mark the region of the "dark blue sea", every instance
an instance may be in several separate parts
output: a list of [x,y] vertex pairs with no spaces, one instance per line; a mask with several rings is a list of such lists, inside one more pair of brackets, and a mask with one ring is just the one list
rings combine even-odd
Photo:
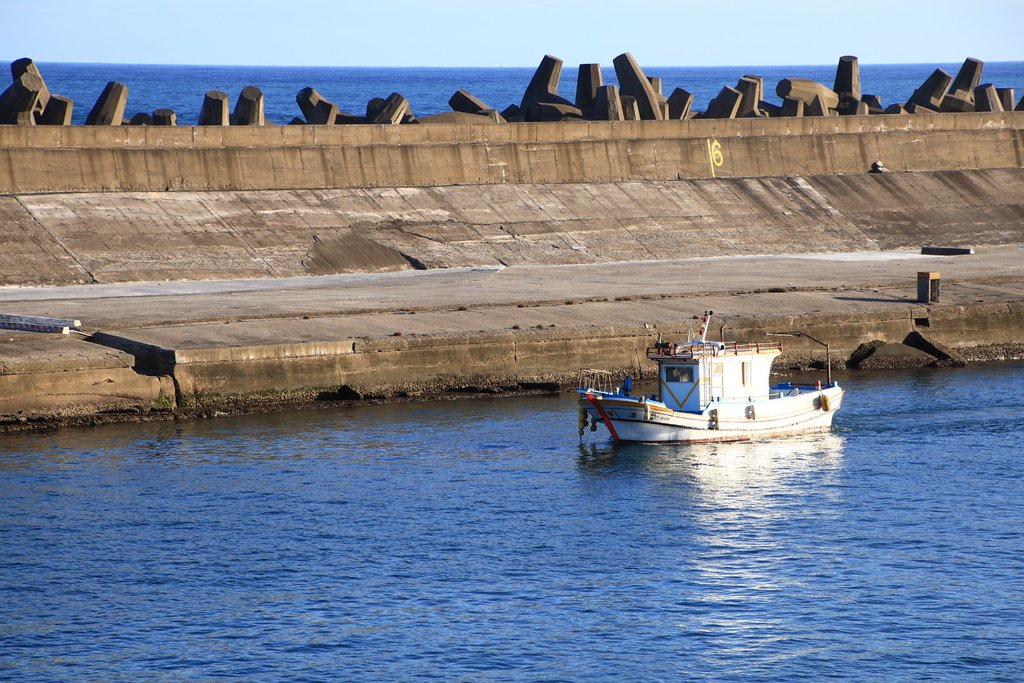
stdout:
[[[312,86],[346,112],[363,115],[370,99],[399,92],[409,98],[414,114],[422,115],[449,111],[448,101],[454,92],[463,87],[499,111],[514,103],[518,105],[535,69],[531,68],[372,68],[187,66],[43,63],[39,67],[51,91],[74,99],[74,124],[82,123],[108,80],[126,83],[129,93],[126,115],[169,107],[177,112],[179,124],[196,124],[205,92],[218,89],[228,93],[233,103],[244,86],[255,85],[264,91],[266,116],[273,123],[284,124],[301,115],[294,97],[303,87]],[[774,88],[783,77],[811,78],[832,87],[836,66],[660,67],[643,66],[647,75],[663,78],[666,96],[677,86],[695,94],[695,109],[703,110],[724,85],[734,86],[740,77],[748,74],[764,76],[766,98],[778,102]],[[862,92],[879,95],[885,105],[905,101],[938,66],[955,76],[960,63],[943,64],[861,65]],[[986,63],[981,82],[1015,88],[1017,101],[1024,95],[1024,62]],[[559,92],[571,101],[575,96],[577,66],[564,67]],[[613,69],[604,68],[605,83],[616,83]]]
[[341,680],[546,681],[1021,681],[1024,670],[1024,363],[1004,363],[953,369],[841,376],[849,394],[832,433],[750,444],[675,446],[612,445],[602,431],[578,440],[574,399],[569,395],[355,407],[198,421],[120,425],[0,438],[0,679],[23,681]]

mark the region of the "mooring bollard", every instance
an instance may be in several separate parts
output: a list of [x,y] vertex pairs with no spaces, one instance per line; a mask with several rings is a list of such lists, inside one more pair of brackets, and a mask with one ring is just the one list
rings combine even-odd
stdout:
[[918,272],[917,277],[917,299],[919,303],[935,303],[939,301],[940,291],[940,272]]

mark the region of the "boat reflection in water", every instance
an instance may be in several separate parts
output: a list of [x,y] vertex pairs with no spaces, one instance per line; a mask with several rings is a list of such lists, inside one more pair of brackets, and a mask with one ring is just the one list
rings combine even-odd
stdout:
[[704,493],[730,494],[750,488],[762,492],[784,485],[785,479],[813,472],[832,473],[841,465],[845,438],[835,433],[823,432],[777,439],[740,442],[681,444],[593,443],[580,444],[579,466],[589,471],[643,470],[666,480],[690,481]]
[[[651,573],[671,583],[672,621],[682,640],[713,643],[713,647],[742,658],[774,641],[801,617],[788,612],[787,602],[792,596],[812,595],[822,575],[842,575],[843,551],[830,531],[844,527],[843,515],[848,506],[848,484],[844,466],[844,437],[831,433],[821,433],[768,441],[679,445],[606,444],[581,446],[580,471],[599,478],[637,478],[633,501],[617,500],[618,505],[636,504],[640,517],[659,519],[659,529],[668,533],[659,543],[635,550],[639,559],[652,565]],[[698,648],[692,655],[702,657]]]
[[771,542],[774,532],[766,527],[785,517],[798,516],[804,519],[832,514],[843,505],[837,500],[843,495],[843,461],[845,438],[833,433],[816,433],[782,439],[728,443],[651,445],[606,443],[580,446],[579,467],[585,472],[610,476],[628,476],[641,472],[656,485],[652,491],[657,497],[643,504],[671,505],[685,518],[692,520],[695,534],[711,542],[710,536],[732,535],[731,544]]

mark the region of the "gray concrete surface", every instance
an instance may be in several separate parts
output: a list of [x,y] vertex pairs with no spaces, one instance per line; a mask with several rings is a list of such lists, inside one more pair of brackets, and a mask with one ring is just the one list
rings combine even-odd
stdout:
[[969,246],[1024,243],[1024,169],[799,177],[458,186],[221,192],[19,194],[0,198],[0,284],[61,284],[178,279],[190,280],[272,277],[468,266],[597,263],[621,260],[918,248],[924,245]]
[[[639,323],[660,319],[677,319],[716,305],[724,315],[753,315],[766,310],[797,312],[841,312],[882,305],[915,302],[917,271],[940,271],[942,303],[1017,300],[1024,291],[1024,245],[979,248],[975,255],[951,257],[924,256],[912,251],[713,258],[550,266],[466,268],[391,273],[226,281],[142,283],[61,287],[0,288],[0,306],[5,312],[75,318],[87,329],[155,328],[174,324],[185,344],[193,323],[213,322],[226,344],[240,327],[222,324],[256,320],[245,337],[318,340],[327,318],[336,318],[339,332],[330,332],[331,339],[394,333],[442,334],[525,325]],[[517,307],[546,305],[545,311]],[[598,302],[592,307],[577,307],[577,303]],[[629,298],[609,304],[604,299]],[[658,301],[642,303],[646,296]]]

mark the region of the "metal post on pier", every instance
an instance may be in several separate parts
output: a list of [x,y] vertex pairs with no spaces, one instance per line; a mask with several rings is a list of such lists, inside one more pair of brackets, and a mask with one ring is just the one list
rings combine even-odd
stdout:
[[936,303],[939,301],[940,289],[940,272],[917,272],[917,299],[919,303]]
[[766,332],[765,336],[778,336],[801,337],[805,338],[824,347],[826,356],[826,366],[827,382],[828,386],[832,386],[833,382],[832,378],[830,352],[830,347],[828,343],[822,341],[803,331],[794,331],[792,332]]

